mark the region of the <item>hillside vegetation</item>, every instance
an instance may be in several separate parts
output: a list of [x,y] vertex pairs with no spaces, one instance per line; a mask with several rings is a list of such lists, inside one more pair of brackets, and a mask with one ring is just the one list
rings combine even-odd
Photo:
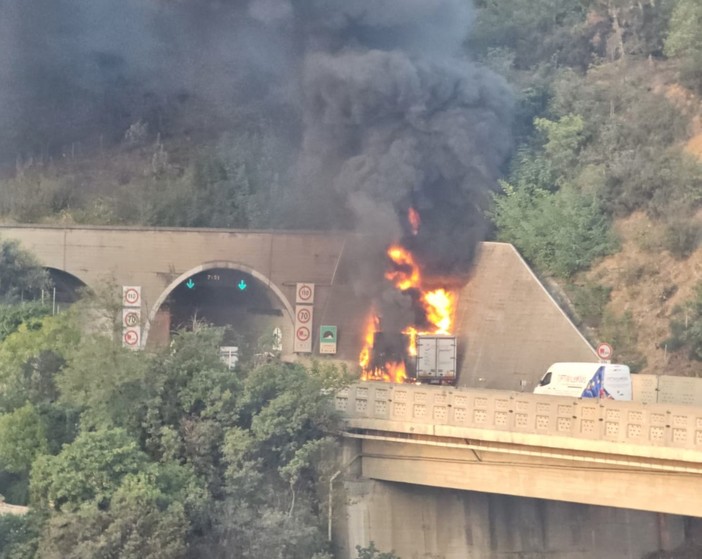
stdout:
[[[692,375],[702,370],[702,284],[699,277],[702,189],[702,4],[693,0],[477,0],[474,26],[465,47],[465,54],[507,78],[516,98],[513,153],[488,213],[494,223],[493,238],[513,243],[543,278],[566,294],[571,313],[593,342],[607,341],[615,345],[616,359],[630,363],[637,371]],[[289,186],[295,179],[296,144],[302,124],[293,109],[279,104],[277,114],[254,104],[232,105],[224,118],[201,98],[185,95],[122,113],[120,125],[39,148],[28,130],[0,184],[0,213],[7,222],[256,228],[323,227],[344,222],[333,218],[314,220],[299,212],[299,195]]]
[[[193,0],[120,1],[10,0],[0,19],[0,218],[2,222],[248,228],[363,229],[379,240],[431,230],[460,253],[487,229],[490,238],[514,243],[592,341],[611,342],[616,359],[644,372],[700,376],[702,363],[702,4],[699,0],[476,0],[473,12],[463,0],[317,2]],[[343,369],[282,363],[270,339],[242,347],[236,369],[230,371],[218,356],[226,331],[200,324],[174,334],[169,347],[135,352],[121,347],[115,286],[104,286],[57,316],[39,301],[51,278],[17,243],[0,239],[0,494],[9,504],[30,506],[24,516],[0,515],[0,559],[121,557],[126,559],[229,558],[332,559],[336,551],[326,535],[332,510],[338,511],[343,497],[333,483],[349,464],[340,464],[336,444],[340,423],[331,396],[351,380]],[[443,265],[457,254],[418,239],[417,246]],[[357,550],[359,559],[396,559],[370,542]],[[430,216],[418,231],[406,232],[409,207]]]

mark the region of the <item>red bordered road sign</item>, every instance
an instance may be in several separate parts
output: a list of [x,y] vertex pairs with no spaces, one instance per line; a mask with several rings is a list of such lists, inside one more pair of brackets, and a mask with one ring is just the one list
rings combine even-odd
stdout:
[[611,345],[607,343],[600,343],[597,347],[596,351],[599,358],[605,360],[611,359],[613,353],[613,349]]
[[296,353],[312,353],[312,338],[311,334],[314,318],[314,309],[313,305],[296,305],[295,312],[295,321],[294,328],[295,336],[293,342],[293,351]]
[[141,286],[123,286],[123,292],[122,303],[124,307],[141,307]]
[[312,317],[312,313],[309,308],[305,307],[298,307],[297,314],[297,318],[299,323],[309,323]]
[[296,304],[310,304],[314,303],[314,283],[297,283],[296,288]]
[[125,328],[123,332],[123,342],[124,346],[130,348],[135,349],[139,348],[141,335],[140,328]]
[[302,326],[297,329],[296,334],[296,338],[301,341],[304,342],[310,339],[310,329],[304,326]]
[[122,312],[123,316],[123,328],[131,328],[139,326],[141,323],[141,309],[131,308],[124,308]]

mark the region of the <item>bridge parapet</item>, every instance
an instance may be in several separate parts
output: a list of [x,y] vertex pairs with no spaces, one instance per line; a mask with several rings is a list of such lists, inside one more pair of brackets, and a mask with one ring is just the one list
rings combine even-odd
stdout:
[[365,382],[351,386],[336,394],[336,408],[344,414],[348,428],[483,441],[633,456],[693,463],[696,471],[702,463],[702,408],[672,405],[546,396],[515,392],[493,390]]

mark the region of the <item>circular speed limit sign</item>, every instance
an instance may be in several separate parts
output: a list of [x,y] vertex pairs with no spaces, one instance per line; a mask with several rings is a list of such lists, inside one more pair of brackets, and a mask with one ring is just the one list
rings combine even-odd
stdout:
[[301,323],[305,323],[309,322],[311,318],[311,314],[310,310],[304,307],[298,310],[297,315],[298,321]]
[[597,347],[597,354],[600,359],[607,360],[611,358],[613,353],[613,349],[611,345],[607,343],[600,343]]
[[139,342],[139,335],[136,331],[132,330],[127,330],[124,334],[124,343],[128,346],[132,346],[130,347],[136,346]]
[[305,300],[309,300],[311,296],[312,292],[310,287],[306,285],[304,285],[300,287],[299,291],[299,295],[300,299]]
[[138,308],[142,306],[141,290],[141,286],[122,286],[122,307],[129,307]]
[[134,312],[127,312],[124,317],[124,325],[128,327],[133,327],[138,325],[140,320],[138,313]]

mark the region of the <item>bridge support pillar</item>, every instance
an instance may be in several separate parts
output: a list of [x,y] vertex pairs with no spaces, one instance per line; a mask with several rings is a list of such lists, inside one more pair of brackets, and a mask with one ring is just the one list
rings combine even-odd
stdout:
[[614,559],[642,557],[654,551],[676,549],[684,543],[684,517],[657,513],[476,492],[443,489],[360,478],[344,482],[346,510],[344,515],[335,515],[335,540],[337,556],[343,559],[356,558],[356,546],[366,547],[371,540],[379,550],[386,552],[393,550],[401,557],[439,557],[446,559],[480,558],[507,559],[517,556],[552,556],[561,559]]

